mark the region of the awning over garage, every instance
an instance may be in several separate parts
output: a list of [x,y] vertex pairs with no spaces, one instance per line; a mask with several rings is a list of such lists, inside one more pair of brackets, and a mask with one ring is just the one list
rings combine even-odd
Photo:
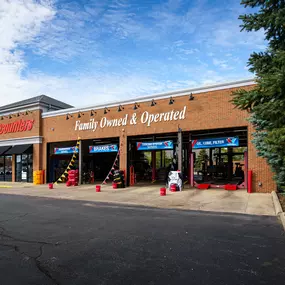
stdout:
[[7,150],[11,148],[11,146],[1,146],[0,149],[0,156],[4,154]]
[[32,144],[28,144],[26,145],[18,145],[14,146],[5,153],[5,155],[20,154],[29,152],[29,153],[33,151],[29,151],[31,149],[32,150]]

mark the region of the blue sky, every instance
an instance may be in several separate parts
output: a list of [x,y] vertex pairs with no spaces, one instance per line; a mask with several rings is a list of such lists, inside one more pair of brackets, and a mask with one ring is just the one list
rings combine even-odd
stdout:
[[235,0],[190,0],[172,0],[166,1],[144,0],[105,0],[2,0],[0,6],[0,65],[1,105],[41,94],[45,94],[76,106],[99,103],[178,89],[194,87],[248,78],[252,77],[246,66],[250,52],[264,49],[265,45],[263,32],[252,33],[240,32],[238,15],[249,12]]

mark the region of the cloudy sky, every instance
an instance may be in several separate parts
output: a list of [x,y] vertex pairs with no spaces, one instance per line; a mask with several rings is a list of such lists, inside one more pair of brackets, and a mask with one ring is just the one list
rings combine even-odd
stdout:
[[247,60],[251,52],[264,49],[263,33],[240,33],[238,15],[248,12],[237,0],[95,0],[0,0],[0,87],[1,105],[42,94],[48,95],[76,106],[100,103],[113,100],[123,99],[177,89],[187,88],[234,80],[244,79],[253,77],[246,69]]

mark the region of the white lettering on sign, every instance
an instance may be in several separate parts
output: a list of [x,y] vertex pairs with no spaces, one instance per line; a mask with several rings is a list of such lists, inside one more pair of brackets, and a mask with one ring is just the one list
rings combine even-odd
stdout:
[[143,112],[140,118],[141,119],[137,118],[137,114],[135,113],[132,114],[129,120],[129,116],[127,113],[124,117],[116,119],[109,119],[106,117],[102,117],[100,121],[96,121],[92,119],[88,122],[82,122],[79,120],[76,121],[75,126],[75,131],[83,131],[90,130],[94,132],[100,127],[101,129],[105,128],[126,126],[127,124],[133,125],[137,125],[137,121],[150,127],[153,123],[162,122],[175,121],[180,120],[184,120],[186,116],[186,105],[184,108],[180,111],[175,111],[173,110],[166,112],[151,114],[147,111]]

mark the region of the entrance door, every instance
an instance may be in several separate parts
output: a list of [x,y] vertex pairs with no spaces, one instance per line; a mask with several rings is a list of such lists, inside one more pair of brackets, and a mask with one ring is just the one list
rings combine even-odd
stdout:
[[33,182],[33,159],[32,154],[19,154],[21,155],[16,155],[16,181],[19,182]]

